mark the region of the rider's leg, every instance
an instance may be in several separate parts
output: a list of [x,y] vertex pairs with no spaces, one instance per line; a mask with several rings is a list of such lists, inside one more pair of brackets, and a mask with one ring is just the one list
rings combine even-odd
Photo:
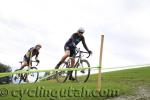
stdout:
[[[28,73],[27,73],[25,74],[24,75],[24,82],[30,83],[29,82],[28,77]],[[32,65],[32,61],[30,60],[31,61],[27,61],[27,65],[28,69],[29,70]]]
[[[28,67],[27,65],[28,68],[28,72],[32,66],[32,62],[31,59],[28,63]],[[29,73],[25,74],[25,78],[24,82],[30,83],[29,82],[28,78],[28,74]]]
[[[70,50],[71,63],[71,66],[69,67],[73,68],[75,63],[75,48],[74,48]],[[69,71],[69,80],[74,80],[76,79],[72,77],[72,75],[73,71]]]
[[23,64],[21,66],[20,70],[21,70],[26,66],[28,66],[28,62],[27,61],[23,61]]
[[[71,60],[71,66],[69,67],[73,68],[75,63],[75,58],[72,57]],[[74,79],[72,75],[73,71],[69,71],[69,80],[75,80],[75,77]]]
[[65,60],[66,58],[70,56],[70,50],[66,50],[65,53],[65,54],[56,66],[56,68],[60,66]]
[[73,68],[75,63],[75,58],[71,57],[71,68]]
[[20,69],[21,71],[24,67],[29,65],[30,59],[25,56],[24,55],[23,62],[21,63],[21,67]]

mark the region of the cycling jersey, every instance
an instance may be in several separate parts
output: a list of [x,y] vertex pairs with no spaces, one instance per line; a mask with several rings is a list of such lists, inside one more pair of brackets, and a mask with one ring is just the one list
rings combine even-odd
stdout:
[[70,57],[76,56],[75,55],[75,49],[77,45],[80,41],[82,41],[84,48],[88,51],[89,51],[87,47],[85,42],[84,37],[83,35],[79,36],[81,35],[78,35],[78,33],[74,33],[65,44],[64,48],[65,52],[66,50],[70,50]]
[[34,56],[38,57],[39,53],[38,49],[37,51],[33,46],[32,48],[30,48],[26,54],[24,56],[24,61],[27,61],[29,64],[29,62],[33,56]]
[[83,40],[84,37],[83,36],[79,36],[78,33],[74,33],[69,39],[66,43],[65,45],[67,45],[71,47],[76,47],[76,46],[79,42]]

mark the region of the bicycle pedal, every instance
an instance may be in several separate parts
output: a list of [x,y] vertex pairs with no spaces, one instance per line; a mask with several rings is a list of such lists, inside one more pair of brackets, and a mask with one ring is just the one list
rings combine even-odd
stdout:
[[69,80],[73,81],[77,80],[75,78],[71,77],[69,77]]
[[30,75],[34,77],[34,74],[32,74]]
[[83,70],[81,70],[81,73],[85,73],[85,71]]

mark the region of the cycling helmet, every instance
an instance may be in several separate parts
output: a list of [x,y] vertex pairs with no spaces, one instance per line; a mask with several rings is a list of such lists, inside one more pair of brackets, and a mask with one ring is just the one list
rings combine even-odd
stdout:
[[86,32],[85,31],[84,28],[80,27],[82,28],[79,28],[77,32],[82,33]]
[[38,47],[42,48],[43,47],[39,44],[37,44],[36,47]]

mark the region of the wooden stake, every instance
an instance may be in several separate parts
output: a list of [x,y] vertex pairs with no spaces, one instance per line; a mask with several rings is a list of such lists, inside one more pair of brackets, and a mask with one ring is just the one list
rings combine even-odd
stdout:
[[102,57],[103,49],[104,35],[101,35],[101,41],[100,48],[100,52],[99,65],[100,66],[98,75],[97,84],[97,90],[100,91],[101,89],[101,76],[102,62]]

